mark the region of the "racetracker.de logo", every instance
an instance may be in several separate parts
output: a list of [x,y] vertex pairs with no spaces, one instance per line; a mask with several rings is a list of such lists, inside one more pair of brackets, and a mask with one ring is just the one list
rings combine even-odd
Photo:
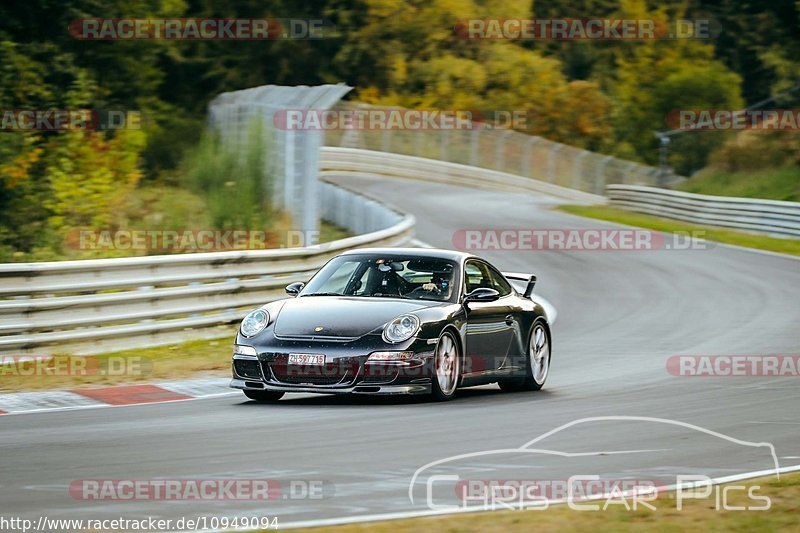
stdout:
[[80,250],[167,252],[203,252],[268,249],[302,247],[324,249],[328,243],[320,243],[320,230],[289,230],[281,232],[258,230],[181,229],[177,230],[120,229],[114,230],[92,230],[74,229],[66,234],[64,244],[67,249]]
[[666,117],[666,125],[673,129],[688,131],[740,131],[747,130],[770,131],[800,131],[800,110],[794,109],[742,110],[724,109],[674,109]]
[[115,19],[103,18],[84,18],[73,20],[68,27],[70,35],[79,40],[246,40],[305,39],[322,39],[332,32],[332,26],[325,19],[234,18],[119,18]]
[[143,251],[202,252],[259,249],[270,249],[278,246],[275,237],[264,230],[216,230],[212,229],[198,230],[193,229],[177,230],[81,230],[77,229],[70,232],[65,238],[65,246],[70,249],[83,250],[114,250],[121,251],[134,250]]
[[142,129],[142,119],[140,111],[112,110],[62,109],[1,109],[0,114],[0,129],[4,131],[55,131],[78,130],[99,130]]
[[672,376],[681,377],[800,377],[800,355],[676,355],[668,358],[666,365],[667,370]]
[[486,124],[476,121],[482,118],[482,114],[467,110],[422,110],[400,109],[362,109],[346,110],[304,109],[278,110],[273,117],[273,123],[276,128],[282,130],[309,130],[313,131],[336,130],[408,130],[412,131],[429,130],[466,130],[487,128]]
[[76,500],[131,501],[215,501],[228,500],[251,501],[264,501],[280,499],[306,499],[319,500],[332,495],[333,484],[322,480],[236,479],[83,479],[73,481],[69,487],[70,496]]
[[152,373],[152,359],[136,356],[110,356],[106,357],[84,356],[68,356],[36,355],[34,356],[0,356],[0,376],[29,377],[33,376],[56,377],[113,376],[139,376]]
[[493,40],[630,40],[637,41],[667,39],[684,39],[689,38],[706,39],[714,37],[720,32],[711,19],[681,20],[671,21],[648,19],[631,19],[587,18],[581,19],[563,18],[491,19],[462,19],[455,24],[454,31],[458,37],[466,39]]
[[659,480],[629,479],[608,479],[592,475],[590,476],[575,476],[565,479],[460,479],[453,485],[458,498],[465,502],[500,503],[510,504],[561,501],[575,501],[583,499],[598,499],[611,494],[619,495],[634,494],[641,497],[652,496],[641,501],[651,501],[656,498],[660,489],[664,489],[667,484]]
[[708,249],[711,243],[704,240],[705,231],[665,233],[642,229],[503,229],[497,230],[475,229],[460,229],[453,234],[452,243],[455,248],[464,251],[623,251]]

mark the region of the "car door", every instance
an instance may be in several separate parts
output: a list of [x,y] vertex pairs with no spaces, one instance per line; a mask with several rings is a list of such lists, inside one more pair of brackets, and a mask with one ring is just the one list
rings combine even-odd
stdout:
[[527,346],[527,331],[525,327],[524,307],[521,303],[521,298],[501,273],[490,265],[487,265],[489,270],[489,277],[493,287],[502,296],[498,302],[502,301],[505,315],[504,322],[510,329],[510,336],[507,351],[505,355],[505,361],[500,368],[511,371],[514,367],[524,363]]
[[485,372],[493,372],[503,365],[513,339],[514,330],[509,319],[511,312],[509,297],[513,291],[510,286],[497,285],[494,279],[489,265],[480,260],[468,260],[465,264],[464,287],[465,295],[478,287],[486,287],[498,290],[501,296],[496,302],[472,302],[468,304],[466,338],[464,374],[468,378],[472,375],[477,376]]

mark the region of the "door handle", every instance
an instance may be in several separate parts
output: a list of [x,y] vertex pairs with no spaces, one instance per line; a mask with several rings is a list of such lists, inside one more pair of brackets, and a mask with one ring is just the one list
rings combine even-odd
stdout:
[[513,315],[510,315],[510,314],[505,317],[505,322],[507,325],[511,325],[514,323],[514,319]]

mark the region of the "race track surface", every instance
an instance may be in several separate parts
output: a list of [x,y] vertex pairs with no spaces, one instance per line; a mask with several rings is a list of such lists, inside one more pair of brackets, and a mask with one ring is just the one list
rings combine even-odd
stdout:
[[[693,424],[744,441],[773,443],[781,466],[800,464],[800,389],[796,378],[692,378],[671,376],[665,362],[672,355],[799,354],[800,346],[800,260],[718,246],[704,250],[618,251],[491,251],[481,254],[505,271],[537,273],[537,292],[557,307],[551,374],[544,392],[504,394],[495,386],[465,390],[452,402],[440,404],[412,400],[289,395],[277,405],[259,405],[236,396],[176,403],[0,417],[0,509],[5,516],[78,518],[231,516],[240,515],[277,516],[280,524],[427,509],[423,484],[414,488],[422,497],[409,500],[409,483],[416,470],[431,462],[458,454],[516,448],[557,427],[587,417],[635,416],[661,418]],[[564,479],[575,474],[602,474],[619,478],[672,480],[678,474],[700,473],[713,477],[772,468],[772,459],[764,447],[747,446],[682,426],[643,420],[609,420],[581,423],[544,439],[537,447],[584,454],[576,457],[516,454],[470,458],[459,472],[462,477]],[[353,179],[345,181],[417,216],[417,238],[435,247],[452,247],[453,233],[459,229],[537,228],[542,229],[612,227],[607,224],[552,211],[553,200],[529,195],[481,191],[420,182]],[[69,483],[80,479],[233,478],[325,481],[323,499],[283,498],[267,502],[84,501],[69,496]]]

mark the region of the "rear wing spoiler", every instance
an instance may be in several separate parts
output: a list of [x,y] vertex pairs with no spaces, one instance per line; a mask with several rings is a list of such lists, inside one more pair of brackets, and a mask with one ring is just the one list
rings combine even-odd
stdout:
[[511,272],[502,272],[503,276],[512,282],[522,282],[526,284],[523,294],[524,298],[531,298],[537,279],[536,275],[532,274],[528,274]]

